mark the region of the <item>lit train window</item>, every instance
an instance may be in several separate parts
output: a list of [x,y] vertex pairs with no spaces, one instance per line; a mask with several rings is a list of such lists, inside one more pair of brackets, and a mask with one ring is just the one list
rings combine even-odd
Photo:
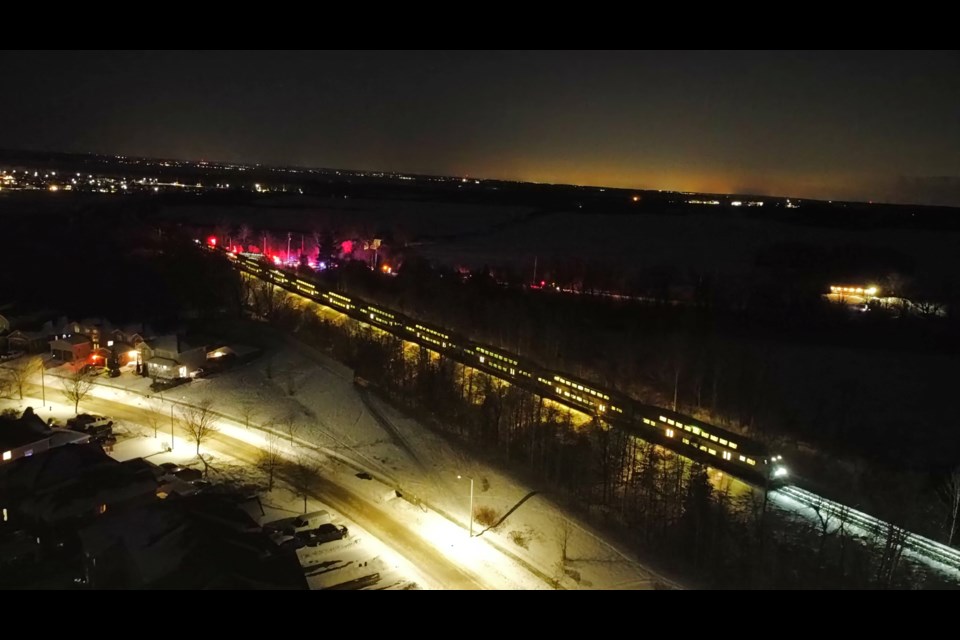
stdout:
[[673,425],[675,424],[675,421],[673,419],[669,419],[669,417],[666,421],[668,424]]
[[659,420],[665,422],[667,421],[667,418],[664,416],[659,416]]
[[727,460],[731,460],[732,459],[732,455],[730,452],[724,451],[722,454],[723,459]]
[[746,457],[740,454],[739,459],[741,462],[745,462],[746,461]]
[[674,430],[669,428],[665,430],[667,437],[674,437]]
[[718,452],[714,449],[711,448],[707,451],[712,455],[716,455],[717,453]]
[[685,444],[690,444],[690,440],[687,438],[682,438],[682,442]]
[[719,443],[722,445],[726,446],[728,445],[728,441],[727,440],[723,438],[719,438]]
[[747,458],[747,463],[751,465],[756,465],[756,461],[750,458]]
[[709,438],[710,436],[706,431],[702,431],[701,429],[700,434],[701,436],[705,438]]
[[735,449],[737,449],[737,444],[731,441],[729,444],[730,448]]
[[692,429],[690,425],[684,425],[684,430],[690,432],[692,431]]
[[711,435],[710,438],[711,441],[716,442],[718,441],[718,437],[715,435]]
[[701,433],[700,429],[698,427],[694,426],[691,430],[696,435],[700,435]]

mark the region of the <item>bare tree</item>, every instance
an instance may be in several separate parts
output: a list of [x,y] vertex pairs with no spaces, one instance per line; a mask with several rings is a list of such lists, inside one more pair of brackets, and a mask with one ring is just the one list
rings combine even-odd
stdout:
[[295,395],[298,389],[298,383],[295,370],[291,369],[284,373],[283,377],[284,385],[288,395],[293,396]]
[[819,538],[818,555],[818,559],[822,564],[827,538],[837,532],[838,529],[830,530],[834,522],[834,518],[826,507],[821,497],[812,508],[817,517],[817,527]]
[[146,425],[154,430],[154,437],[158,438],[158,430],[160,426],[165,420],[165,416],[162,411],[161,406],[157,401],[151,398],[146,401],[144,412],[144,421]]
[[212,410],[213,402],[208,399],[204,399],[194,406],[183,407],[180,412],[180,423],[187,432],[190,440],[196,444],[196,452],[199,457],[201,444],[218,431],[215,425],[216,417]]
[[302,496],[304,503],[304,513],[307,513],[307,501],[309,492],[312,490],[316,478],[319,474],[319,464],[311,458],[305,455],[301,454],[290,468],[289,473],[290,483],[298,495]]
[[882,545],[882,549],[879,561],[877,564],[876,583],[883,588],[889,588],[899,565],[909,532],[905,529],[891,523],[887,523],[885,533],[879,535],[877,539]]
[[259,468],[263,471],[268,474],[268,490],[273,491],[275,472],[283,461],[281,441],[277,435],[273,434],[268,434],[265,445],[261,450],[257,463]]
[[27,357],[13,362],[5,368],[4,372],[10,389],[15,389],[18,393],[20,400],[23,400],[23,391],[30,377],[43,365],[39,357]]
[[253,235],[252,231],[249,225],[245,224],[241,224],[238,231],[238,239],[242,246],[243,251],[247,251],[247,242]]
[[93,384],[93,377],[90,373],[78,370],[62,378],[61,381],[66,398],[75,404],[75,413],[79,412],[79,404],[85,398],[92,388]]
[[248,398],[241,402],[239,413],[244,422],[245,427],[249,429],[251,421],[258,413],[259,409],[256,401]]
[[294,411],[290,411],[273,419],[273,424],[280,428],[290,441],[291,447],[295,445],[295,441],[300,431],[301,426],[297,415]]
[[947,544],[952,546],[957,526],[958,516],[960,513],[960,465],[949,473],[942,483],[940,493],[947,507],[946,528],[947,526]]
[[569,558],[568,551],[568,547],[571,534],[571,527],[569,521],[565,518],[561,517],[558,522],[560,553],[560,558],[564,568]]

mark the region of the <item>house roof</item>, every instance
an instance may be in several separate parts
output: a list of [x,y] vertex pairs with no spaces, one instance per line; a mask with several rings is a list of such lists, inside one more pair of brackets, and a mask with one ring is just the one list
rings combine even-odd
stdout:
[[58,338],[50,342],[53,344],[59,342],[67,343],[73,346],[90,343],[90,339],[86,336],[77,334],[71,335],[65,338]]
[[90,435],[85,433],[78,432],[73,430],[60,428],[51,428],[52,435],[50,441],[51,448],[63,445],[87,443],[90,439]]
[[20,418],[15,420],[0,418],[0,449],[6,451],[50,438],[51,434],[43,420],[33,412],[32,408],[28,407]]
[[151,350],[162,350],[175,352],[179,352],[178,347],[178,338],[174,335],[167,335],[154,338],[145,342]]
[[17,422],[0,425],[0,449],[7,451],[21,447],[36,442],[40,442],[49,438],[50,434],[41,434],[30,428]]
[[78,444],[73,446],[58,447],[27,458],[18,459],[6,464],[0,464],[0,490],[17,488],[30,493],[43,490],[73,480],[86,470],[102,465],[117,464],[117,462],[108,456],[98,444]]
[[30,340],[45,339],[50,335],[50,333],[42,330],[38,331],[26,331],[17,329],[8,335],[8,339],[25,338]]

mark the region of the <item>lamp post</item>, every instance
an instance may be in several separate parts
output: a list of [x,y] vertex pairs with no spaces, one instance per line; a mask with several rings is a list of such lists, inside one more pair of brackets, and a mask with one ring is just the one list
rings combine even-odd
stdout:
[[463,476],[458,474],[457,478],[461,479],[464,477],[468,478],[470,482],[470,494],[469,517],[469,537],[472,538],[473,536],[473,516],[474,508],[473,510],[474,494],[474,481],[473,477],[469,476]]

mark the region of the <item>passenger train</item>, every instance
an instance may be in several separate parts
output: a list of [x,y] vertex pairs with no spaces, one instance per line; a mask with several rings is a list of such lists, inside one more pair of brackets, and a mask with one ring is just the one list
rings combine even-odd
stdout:
[[209,249],[224,253],[241,270],[409,341],[417,343],[465,364],[484,371],[543,396],[603,420],[645,439],[664,445],[688,457],[702,461],[750,481],[764,485],[788,483],[788,475],[781,456],[771,456],[764,445],[740,435],[669,410],[641,403],[623,394],[561,372],[549,370],[512,353],[465,338],[445,329],[354,297],[328,290],[322,285],[265,262],[256,254],[236,254],[204,244]]

